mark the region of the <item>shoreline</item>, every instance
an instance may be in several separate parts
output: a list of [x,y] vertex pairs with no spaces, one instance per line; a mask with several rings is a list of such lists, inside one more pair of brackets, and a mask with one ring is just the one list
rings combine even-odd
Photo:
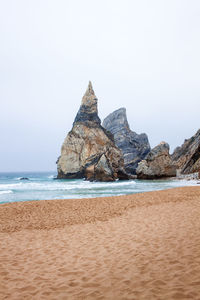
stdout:
[[189,186],[195,186],[199,181],[170,178],[159,180],[133,180],[129,181],[107,182],[92,182],[81,180],[73,180],[72,182],[67,180],[59,180],[54,181],[49,174],[42,177],[36,177],[32,174],[30,180],[21,182],[18,177],[12,178],[6,182],[3,177],[0,186],[0,204],[3,204],[16,202],[49,200],[54,199],[76,199],[98,197],[106,197],[146,192],[151,191],[162,190],[176,187]]
[[62,227],[66,225],[83,224],[98,221],[106,221],[113,217],[122,215],[125,212],[130,209],[142,206],[155,205],[171,202],[180,202],[190,198],[196,192],[200,194],[200,186],[187,186],[185,187],[179,187],[157,191],[139,193],[116,196],[89,198],[67,199],[39,200],[21,201],[17,202],[5,203],[0,203],[0,232],[11,232],[26,229],[50,229]]
[[159,299],[163,300],[180,299],[198,299],[200,294],[200,193],[200,186],[192,186],[120,196],[80,199],[30,201],[0,204],[0,299],[70,299],[74,300],[109,299]]

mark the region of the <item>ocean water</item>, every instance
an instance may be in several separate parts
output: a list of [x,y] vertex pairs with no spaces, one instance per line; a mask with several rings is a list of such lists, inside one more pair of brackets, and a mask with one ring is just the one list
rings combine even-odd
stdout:
[[[196,181],[187,181],[172,179],[174,180],[140,180],[120,181],[104,183],[105,182],[90,182],[83,180],[55,180],[56,173],[50,172],[22,172],[20,173],[0,173],[0,203],[34,200],[57,199],[61,199],[99,197],[105,196],[120,195],[166,189],[175,187],[196,185]],[[21,177],[26,177],[30,180],[20,180]]]

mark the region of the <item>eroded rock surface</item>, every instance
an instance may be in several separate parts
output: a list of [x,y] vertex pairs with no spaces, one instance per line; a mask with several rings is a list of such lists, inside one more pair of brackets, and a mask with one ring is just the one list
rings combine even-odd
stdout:
[[196,172],[200,172],[200,129],[199,129],[196,134],[189,139],[185,140],[181,147],[177,147],[172,155],[172,159],[173,161],[181,171],[182,174],[188,174]]
[[176,167],[173,163],[171,157],[169,153],[169,146],[166,142],[161,142],[161,143],[150,151],[146,157],[146,159],[139,162],[136,172],[139,179],[154,179],[168,177],[172,177],[176,175]]
[[123,156],[119,148],[116,148],[112,134],[101,126],[101,122],[98,116],[97,103],[97,99],[93,90],[91,82],[89,82],[88,88],[82,99],[82,103],[74,121],[72,130],[70,131],[65,139],[61,149],[61,156],[59,157],[57,162],[58,178],[85,178],[89,180],[104,181],[113,181],[117,179],[127,179],[129,178],[124,169],[124,163]]
[[136,169],[140,161],[143,160],[150,150],[150,147],[147,135],[144,133],[140,134],[134,133],[136,132],[131,131],[127,120],[126,112],[126,108],[120,108],[107,116],[104,120],[102,126],[113,134],[115,143],[122,152],[124,157],[124,164],[126,172],[133,174],[136,174]]

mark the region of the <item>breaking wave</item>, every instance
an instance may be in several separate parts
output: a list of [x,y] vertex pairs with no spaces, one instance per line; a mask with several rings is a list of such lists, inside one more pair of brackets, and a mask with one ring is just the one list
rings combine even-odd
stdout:
[[14,192],[10,190],[5,190],[7,191],[0,191],[0,195],[5,194],[10,194]]
[[[196,185],[196,181],[170,180],[150,180],[146,181],[140,180],[120,181],[112,182],[90,182],[82,179],[72,180],[53,180],[56,174],[48,172],[49,173],[20,173],[0,174],[0,202],[8,202],[32,200],[54,199],[85,198],[120,195],[143,192],[166,189],[181,186],[192,185]],[[22,177],[27,177],[31,180],[18,181]]]

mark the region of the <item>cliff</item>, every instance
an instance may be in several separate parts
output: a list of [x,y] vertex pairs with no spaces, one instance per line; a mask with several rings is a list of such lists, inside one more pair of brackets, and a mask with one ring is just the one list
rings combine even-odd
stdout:
[[177,147],[172,155],[172,159],[173,161],[181,171],[182,174],[188,174],[200,171],[200,128],[195,135],[188,139],[184,141],[184,142],[181,147]]

